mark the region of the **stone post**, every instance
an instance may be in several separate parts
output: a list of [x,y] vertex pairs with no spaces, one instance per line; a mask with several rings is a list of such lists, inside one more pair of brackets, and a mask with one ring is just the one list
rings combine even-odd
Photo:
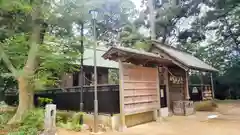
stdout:
[[56,133],[56,105],[52,104],[47,104],[45,108],[45,112],[44,127],[44,135],[55,135]]

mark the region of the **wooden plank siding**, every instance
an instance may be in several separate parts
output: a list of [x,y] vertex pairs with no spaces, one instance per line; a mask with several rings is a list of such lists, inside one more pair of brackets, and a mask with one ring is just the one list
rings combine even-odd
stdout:
[[123,74],[124,98],[124,111],[126,115],[134,114],[156,110],[158,107],[159,109],[158,100],[158,96],[157,89],[158,91],[157,84],[157,71],[158,73],[157,68],[153,68],[137,66],[127,64],[123,64],[124,76]]

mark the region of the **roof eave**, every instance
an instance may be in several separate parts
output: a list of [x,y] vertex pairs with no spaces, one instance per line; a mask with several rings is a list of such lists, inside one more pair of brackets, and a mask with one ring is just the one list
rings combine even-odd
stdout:
[[161,48],[157,46],[159,45],[158,44],[166,46],[167,45],[162,44],[158,41],[157,40],[153,40],[151,41],[155,43],[152,43],[152,46],[158,47],[156,48],[163,50],[162,51],[168,55],[176,61],[185,66],[189,69],[197,70],[201,71],[210,72],[218,72],[220,71],[212,67],[214,69],[209,69],[197,67],[190,66],[186,63],[182,61],[177,58],[176,58]]
[[203,68],[197,67],[189,66],[188,65],[189,69],[201,71],[208,72],[219,72],[219,70],[215,69],[216,68],[210,69]]

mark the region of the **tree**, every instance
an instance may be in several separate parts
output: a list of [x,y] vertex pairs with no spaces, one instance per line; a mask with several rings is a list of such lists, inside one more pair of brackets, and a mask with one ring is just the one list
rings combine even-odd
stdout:
[[[178,36],[180,29],[179,31],[179,26],[181,23],[181,21],[187,18],[194,16],[199,13],[199,4],[203,1],[201,0],[154,0],[153,2],[155,9],[155,25],[156,39],[160,40],[162,44],[172,44],[172,39],[176,38]],[[148,1],[146,0],[142,0],[143,9],[140,14],[141,18],[143,18],[148,22],[144,24],[146,28],[150,27],[149,17],[148,19],[149,10],[147,4],[148,6]],[[141,16],[145,16],[143,17],[141,17]]]
[[[59,40],[52,36],[47,34],[46,31],[47,26],[46,25],[44,16],[46,15],[47,11],[43,13],[43,8],[48,9],[45,2],[48,2],[43,0],[29,1],[15,1],[7,2],[5,1],[1,3],[2,11],[8,14],[13,13],[15,17],[12,18],[18,18],[22,21],[19,22],[15,21],[13,22],[16,23],[16,27],[19,28],[29,21],[31,25],[29,29],[25,28],[20,30],[14,28],[8,27],[8,32],[4,38],[2,38],[0,46],[0,55],[5,67],[12,73],[8,73],[4,76],[12,76],[16,79],[18,84],[19,102],[18,108],[15,115],[13,117],[9,122],[9,124],[13,124],[21,121],[25,113],[29,110],[33,108],[33,96],[34,90],[39,89],[39,86],[45,86],[50,83],[54,83],[61,72],[69,70],[74,70],[74,63],[77,59],[77,55],[79,54],[76,50],[68,40],[64,39]],[[22,16],[26,17],[26,19],[21,19]],[[9,18],[2,16],[6,19],[10,19]],[[12,16],[7,16],[11,19]]]
[[9,121],[10,124],[14,123],[17,121],[21,121],[21,119],[24,113],[28,110],[33,108],[33,92],[32,90],[34,86],[32,84],[31,80],[31,76],[33,76],[35,69],[36,64],[35,61],[37,61],[37,55],[36,55],[38,51],[40,40],[40,29],[41,29],[40,25],[36,23],[38,15],[39,16],[41,16],[41,3],[37,2],[39,3],[34,3],[34,8],[33,6],[34,11],[32,13],[32,20],[33,28],[32,33],[30,37],[29,44],[30,47],[27,60],[26,59],[26,63],[23,68],[23,74],[19,75],[17,70],[11,62],[8,56],[4,51],[3,45],[0,46],[0,48],[2,59],[6,65],[18,82],[19,94],[19,105],[16,113],[13,118]]
[[[102,12],[97,26],[98,27],[98,39],[105,42],[106,36],[112,35],[112,37],[116,37],[122,26],[129,22],[128,18],[133,8],[130,1],[110,1],[106,0],[104,1],[92,0],[88,1],[68,0],[55,1],[41,0],[24,0],[20,1],[16,0],[9,2],[6,0],[2,0],[0,3],[1,8],[0,12],[1,17],[0,42],[1,40],[0,48],[1,68],[4,67],[4,73],[0,74],[5,78],[12,77],[17,81],[19,97],[19,103],[17,111],[13,118],[9,122],[9,124],[19,122],[23,118],[23,114],[33,107],[33,92],[43,86],[49,86],[57,85],[58,79],[61,73],[76,70],[74,63],[79,57],[80,52],[79,39],[77,34],[78,28],[85,24],[84,30],[89,31],[91,19],[88,13],[89,10],[94,9],[98,9]],[[87,42],[88,33],[83,39]],[[112,42],[114,38],[111,38],[107,43]]]
[[132,1],[130,0],[103,0],[103,4],[101,4],[99,8],[100,14],[100,16],[97,22],[97,31],[98,39],[104,42],[109,46],[119,43],[120,36],[119,32],[120,33],[125,30],[123,28],[126,26],[131,25],[131,18],[133,18],[135,16],[136,10],[134,5]]
[[205,10],[206,12],[200,16],[197,16],[189,28],[179,34],[178,41],[181,43],[180,48],[182,49],[191,48],[193,54],[199,57],[203,60],[220,70],[220,74],[216,78],[219,86],[216,92],[222,99],[221,94],[225,96],[223,91],[227,89],[226,93],[230,93],[229,90],[234,94],[229,97],[239,95],[239,86],[240,82],[235,78],[238,78],[237,69],[239,63],[237,62],[240,55],[239,50],[239,29],[240,31],[239,22],[239,6],[240,2],[236,0],[230,0],[226,1],[220,0],[214,0],[212,1],[208,0],[206,1],[202,1],[201,5],[204,5],[205,9],[209,9],[210,10]]

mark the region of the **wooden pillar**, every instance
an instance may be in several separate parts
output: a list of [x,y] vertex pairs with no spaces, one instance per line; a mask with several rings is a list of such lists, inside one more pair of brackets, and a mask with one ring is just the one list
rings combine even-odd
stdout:
[[214,100],[215,96],[214,85],[212,73],[211,73],[210,77],[211,75],[211,81],[212,93],[212,97]]
[[158,117],[161,117],[161,109],[160,111],[161,107],[161,103],[159,102],[161,102],[160,97],[160,81],[159,77],[160,77],[159,71],[159,67],[158,66],[156,71],[158,72],[156,72],[157,76],[156,80],[157,82],[156,83],[157,87],[156,85],[157,89],[157,93],[158,105],[158,109],[153,112],[154,118],[157,122],[159,120]]
[[188,69],[185,73],[185,99],[188,100],[190,99],[189,92],[189,72]]
[[171,109],[170,104],[170,98],[169,85],[169,77],[168,68],[166,67],[164,67],[164,83],[166,86],[167,100],[168,111],[172,110]]
[[204,86],[203,82],[204,84],[203,79],[203,75],[201,71],[200,74],[200,78],[201,84],[201,88],[202,100],[205,100],[204,91]]
[[126,127],[125,119],[124,104],[124,73],[123,64],[121,60],[121,59],[118,60],[119,66],[119,94],[120,98],[119,96],[120,102],[120,122],[121,126],[120,124],[120,129],[118,130],[123,131],[124,131],[124,130]]

